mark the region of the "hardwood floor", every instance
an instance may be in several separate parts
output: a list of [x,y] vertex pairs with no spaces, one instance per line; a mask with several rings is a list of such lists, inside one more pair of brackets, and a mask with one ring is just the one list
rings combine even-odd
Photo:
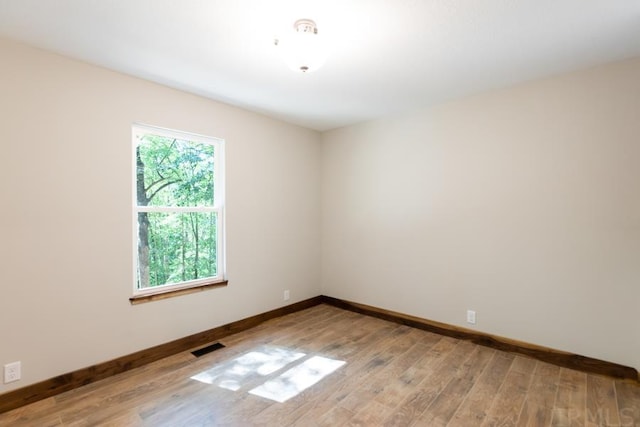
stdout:
[[[640,427],[640,387],[637,383],[582,373],[511,354],[340,309],[324,304],[273,320],[221,340],[226,347],[198,358],[186,352],[0,415],[1,426],[242,426],[262,425],[267,426],[577,426]],[[256,395],[262,389],[279,397],[296,394],[283,403]],[[321,375],[338,366],[338,361],[346,362],[311,386]]]

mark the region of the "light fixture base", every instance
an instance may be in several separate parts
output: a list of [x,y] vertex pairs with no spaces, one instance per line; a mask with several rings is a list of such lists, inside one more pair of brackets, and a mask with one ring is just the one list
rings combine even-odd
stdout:
[[310,19],[300,19],[294,22],[294,29],[299,33],[310,33],[317,34],[318,30],[316,25],[314,21]]

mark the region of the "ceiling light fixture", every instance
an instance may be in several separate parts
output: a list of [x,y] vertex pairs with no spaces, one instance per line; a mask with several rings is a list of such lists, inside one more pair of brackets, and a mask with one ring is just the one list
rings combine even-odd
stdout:
[[319,36],[317,27],[314,21],[309,19],[299,19],[294,23],[292,31],[280,38],[276,38],[274,43],[280,50],[284,60],[290,68],[294,71],[305,73],[313,72],[323,65],[327,56],[327,51],[323,39]]

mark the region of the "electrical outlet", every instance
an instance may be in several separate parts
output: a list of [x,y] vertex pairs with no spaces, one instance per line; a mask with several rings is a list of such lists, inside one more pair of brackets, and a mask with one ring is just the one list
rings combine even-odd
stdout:
[[290,299],[290,292],[289,290],[285,290],[284,293],[283,299],[286,301]]
[[21,362],[19,361],[4,365],[4,383],[8,383],[20,380],[21,378]]
[[467,310],[467,323],[472,324],[476,324],[476,312],[473,310]]

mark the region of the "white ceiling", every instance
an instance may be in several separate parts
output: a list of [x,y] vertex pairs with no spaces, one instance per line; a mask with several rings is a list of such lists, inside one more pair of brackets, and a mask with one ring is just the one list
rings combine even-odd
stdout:
[[[469,94],[532,79],[640,55],[640,0],[224,0],[0,0],[0,35],[75,58],[194,93],[317,130],[324,130],[431,105]],[[333,51],[324,67],[312,74],[295,74],[284,65],[272,40],[298,18],[315,19],[321,34],[333,43]]]

